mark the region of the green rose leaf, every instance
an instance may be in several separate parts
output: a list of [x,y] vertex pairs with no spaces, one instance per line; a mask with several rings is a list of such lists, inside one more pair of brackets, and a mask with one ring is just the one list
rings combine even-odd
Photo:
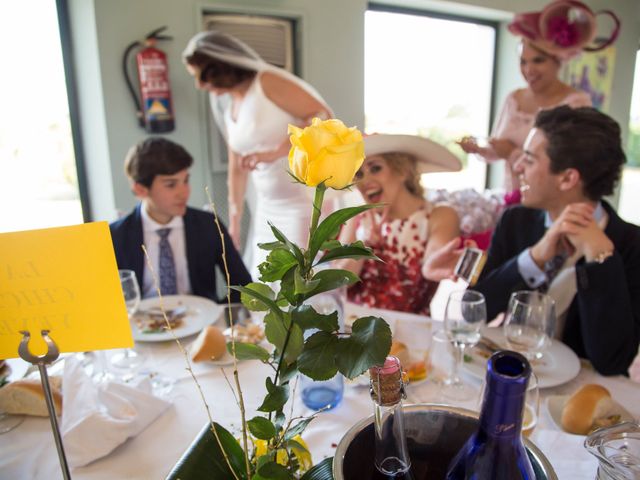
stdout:
[[277,248],[286,247],[286,245],[281,242],[277,241],[275,242],[258,243],[257,246],[261,249],[269,251]]
[[345,258],[359,259],[362,258],[377,260],[381,260],[377,256],[373,254],[371,249],[365,246],[362,242],[359,241],[354,243],[335,248],[327,252],[316,264],[319,264],[338,259]]
[[308,425],[315,417],[313,416],[306,418],[302,419],[293,426],[286,431],[284,437],[285,440],[291,440],[297,435],[302,433]]
[[320,331],[315,333],[306,340],[303,351],[298,359],[298,368],[300,372],[315,380],[326,380],[331,378],[336,374],[337,370],[335,356],[337,352],[338,342],[338,337],[328,332]]
[[294,243],[289,240],[281,231],[270,222],[268,223],[273,233],[277,240],[285,244],[289,251],[294,255],[300,265],[304,263],[304,256],[302,252],[298,246]]
[[308,294],[304,294],[304,298],[309,298],[320,293],[333,290],[345,286],[351,285],[359,281],[359,277],[355,274],[347,270],[333,269],[326,270],[322,270],[318,272],[313,276],[312,280],[320,280],[318,286]]
[[361,374],[374,365],[383,365],[391,346],[391,332],[387,323],[382,318],[369,316],[357,319],[352,326],[352,333],[350,337],[340,339],[337,349],[338,354],[336,360],[339,371],[345,376],[352,379]]
[[345,208],[336,211],[327,216],[318,226],[311,239],[309,246],[309,258],[313,260],[323,244],[328,240],[332,239],[336,231],[349,219],[367,210],[383,206],[380,204],[371,204]]
[[308,470],[299,480],[334,480],[332,467],[333,461],[333,457],[328,457],[321,462],[315,465]]
[[241,292],[241,303],[251,311],[257,311],[280,310],[274,302],[275,294],[269,286],[261,283],[252,282],[244,286],[231,286],[230,288]]
[[296,269],[292,268],[286,272],[282,279],[281,278],[279,296],[287,300],[288,304],[292,305],[296,303],[294,276]]
[[276,435],[276,428],[273,423],[266,418],[257,416],[246,422],[252,435],[259,439],[268,440],[272,438]]
[[271,461],[263,465],[258,471],[259,475],[266,479],[281,480],[290,480],[294,479],[293,475],[286,467],[275,462]]
[[289,398],[289,390],[288,385],[275,386],[271,378],[267,377],[266,382],[267,393],[262,404],[257,410],[263,412],[271,412],[281,410]]
[[283,248],[278,248],[271,251],[264,262],[259,265],[260,276],[260,280],[266,282],[273,282],[281,280],[285,273],[290,269],[298,264],[298,263],[295,257],[290,251]]
[[281,429],[286,422],[286,415],[282,412],[281,411],[276,413],[275,422],[275,426],[278,431]]
[[289,364],[281,364],[280,369],[279,385],[283,385],[292,379],[298,372],[297,366],[297,362],[295,361]]
[[300,269],[296,268],[294,272],[294,294],[305,294],[309,292],[314,290],[320,284],[321,280],[319,279],[306,280],[300,273]]
[[[252,360],[256,359],[264,362],[270,359],[270,354],[267,350],[260,346],[254,344],[235,342],[235,352],[237,360]],[[226,345],[227,351],[231,354],[233,354],[231,341]]]
[[325,251],[334,249],[342,246],[341,242],[337,240],[327,240],[321,245],[320,250]]
[[294,323],[300,326],[301,330],[318,329],[331,333],[336,331],[339,329],[338,316],[337,311],[327,315],[317,313],[310,305],[303,305],[296,307],[290,312]]
[[[302,351],[304,342],[303,333],[299,326],[291,323],[291,319],[288,313],[283,313],[282,318],[278,317],[270,312],[266,315],[264,320],[265,326],[265,334],[270,343],[274,345],[278,351],[282,352],[284,348],[284,359],[287,364],[294,362],[298,357]],[[287,338],[287,330],[290,329],[289,337],[285,350],[285,342]]]

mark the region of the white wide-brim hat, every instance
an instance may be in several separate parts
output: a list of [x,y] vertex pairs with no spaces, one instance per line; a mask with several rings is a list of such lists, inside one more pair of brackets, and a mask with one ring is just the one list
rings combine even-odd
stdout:
[[406,153],[412,155],[417,161],[417,169],[419,173],[452,172],[461,170],[462,166],[460,160],[445,147],[431,140],[419,136],[398,134],[373,134],[364,137],[365,153],[366,157],[388,153]]

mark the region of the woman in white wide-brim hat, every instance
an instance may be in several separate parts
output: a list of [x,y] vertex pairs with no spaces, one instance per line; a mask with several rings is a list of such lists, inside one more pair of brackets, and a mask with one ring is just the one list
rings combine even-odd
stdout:
[[[302,245],[306,240],[310,218],[311,189],[292,182],[288,174],[287,154],[289,150],[288,125],[307,126],[315,116],[324,119],[332,116],[331,109],[314,88],[290,73],[267,63],[250,47],[235,37],[216,31],[206,31],[193,36],[183,53],[183,60],[197,87],[208,92],[213,114],[228,146],[229,232],[236,246],[240,249],[240,228],[246,192],[254,194],[251,203],[252,222],[243,256],[253,277],[258,278],[258,266],[264,259],[266,252],[257,248],[257,244],[274,241],[268,222],[275,223],[291,241]],[[250,177],[253,191],[246,189]]]
[[384,203],[381,208],[368,211],[349,222],[341,232],[340,239],[343,243],[350,243],[361,239],[383,261],[361,260],[345,260],[336,262],[337,266],[348,269],[359,275],[362,281],[349,288],[347,294],[350,301],[372,307],[423,314],[429,314],[429,305],[439,283],[424,278],[421,272],[426,258],[432,252],[459,237],[459,220],[455,211],[447,206],[433,206],[426,200],[420,178],[422,173],[459,171],[461,167],[460,161],[443,146],[419,136],[376,134],[364,138],[366,159],[354,178],[355,185],[367,203]]

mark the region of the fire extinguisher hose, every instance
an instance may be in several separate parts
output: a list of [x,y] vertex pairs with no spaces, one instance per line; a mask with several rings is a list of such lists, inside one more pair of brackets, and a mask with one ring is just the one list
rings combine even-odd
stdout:
[[131,52],[136,48],[143,44],[139,41],[135,41],[128,45],[124,53],[122,61],[122,68],[125,81],[132,98],[136,110],[136,114],[140,126],[144,127],[144,118],[141,103],[137,95],[132,81],[129,74],[128,63],[128,59]]

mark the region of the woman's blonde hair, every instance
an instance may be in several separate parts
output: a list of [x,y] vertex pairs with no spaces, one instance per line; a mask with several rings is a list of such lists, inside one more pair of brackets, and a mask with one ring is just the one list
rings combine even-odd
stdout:
[[397,152],[388,152],[380,155],[387,163],[391,170],[401,175],[405,175],[405,179],[404,184],[408,191],[413,195],[422,198],[424,197],[424,189],[420,182],[420,175],[417,169],[417,160],[414,156],[407,153]]

